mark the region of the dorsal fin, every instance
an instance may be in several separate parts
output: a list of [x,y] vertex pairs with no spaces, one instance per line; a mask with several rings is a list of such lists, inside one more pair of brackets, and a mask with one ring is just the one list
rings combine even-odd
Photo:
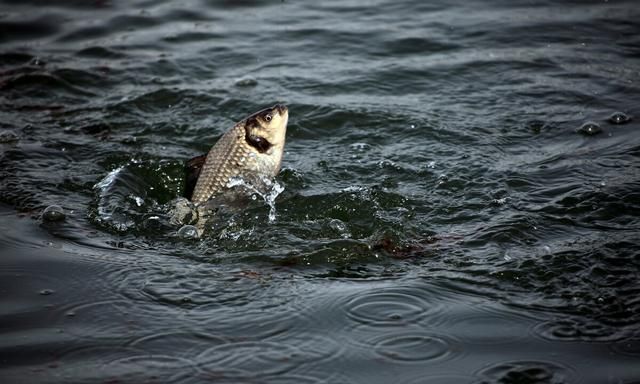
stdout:
[[204,155],[197,156],[186,161],[185,165],[186,179],[184,195],[187,199],[191,200],[192,196],[200,174],[202,168],[207,158],[207,154],[202,154]]

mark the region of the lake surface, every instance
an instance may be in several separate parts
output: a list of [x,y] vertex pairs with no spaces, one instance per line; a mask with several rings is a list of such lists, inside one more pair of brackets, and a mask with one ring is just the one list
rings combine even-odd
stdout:
[[[158,1],[2,0],[0,10],[0,382],[15,383],[640,383],[640,9],[636,1],[310,1],[210,0]],[[275,220],[268,219],[272,209],[259,195],[244,211],[224,213],[200,240],[182,239],[167,219],[172,203],[184,190],[183,161],[205,152],[235,121],[280,101],[291,110],[283,166],[276,180],[285,190],[275,198]],[[59,204],[67,214],[64,221],[45,221],[44,208]]]

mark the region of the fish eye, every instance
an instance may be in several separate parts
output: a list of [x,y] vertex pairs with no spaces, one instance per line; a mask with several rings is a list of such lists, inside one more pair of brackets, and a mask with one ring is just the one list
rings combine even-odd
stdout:
[[272,115],[270,114],[266,114],[265,117],[264,117],[267,122],[271,121],[272,119]]

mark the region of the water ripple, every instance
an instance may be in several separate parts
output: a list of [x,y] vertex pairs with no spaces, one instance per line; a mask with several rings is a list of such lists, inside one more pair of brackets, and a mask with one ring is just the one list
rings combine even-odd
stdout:
[[492,383],[514,384],[519,383],[545,384],[552,383],[580,382],[579,377],[573,369],[557,363],[545,361],[534,361],[515,361],[499,363],[478,372],[478,376],[482,377]]
[[420,321],[428,314],[432,315],[441,309],[430,301],[425,292],[413,289],[398,287],[387,287],[382,289],[363,292],[359,292],[343,304],[348,318],[357,323],[364,324],[376,327],[381,326],[388,326],[407,325],[416,323]]
[[636,335],[635,337],[631,337],[623,340],[621,340],[611,346],[611,349],[617,353],[622,353],[622,354],[636,358],[640,358],[640,335]]
[[488,345],[507,343],[519,343],[521,339],[526,338],[527,334],[522,331],[524,319],[513,313],[502,311],[494,313],[483,311],[478,311],[471,308],[466,308],[464,315],[454,317],[446,323],[446,329],[457,337],[461,343]]
[[273,342],[257,341],[245,341],[215,346],[204,351],[197,357],[198,366],[203,370],[216,375],[236,377],[251,377],[258,373],[265,375],[285,374],[301,363],[312,361],[310,357],[303,355],[297,347]]
[[389,334],[375,338],[370,341],[376,353],[392,361],[408,363],[423,363],[446,358],[452,351],[452,345],[445,337],[438,335],[426,333],[412,332],[404,332],[406,333]]
[[403,382],[403,384],[451,384],[470,383],[475,382],[475,378],[472,376],[468,376],[453,374],[446,375],[436,374],[431,375],[427,373],[418,378]]
[[536,333],[548,340],[563,340],[572,341],[581,340],[588,341],[592,340],[605,341],[614,341],[626,338],[626,332],[618,326],[614,326],[608,325],[596,320],[592,320],[578,317],[568,317],[570,318],[555,319],[543,322],[534,329]]
[[145,306],[126,300],[117,300],[112,299],[100,301],[70,305],[59,315],[65,317],[64,324],[65,331],[79,338],[93,340],[126,340],[133,335],[148,335],[165,327],[167,323],[159,317],[153,320],[154,316],[162,313],[167,314],[166,310]]
[[[581,2],[580,6],[522,2],[326,1],[208,0],[160,1],[2,0],[0,27],[0,155],[0,321],[0,376],[11,382],[309,382],[631,382],[637,375],[640,308],[638,237],[640,226],[639,107],[638,66],[640,40],[637,1]],[[277,180],[286,188],[277,198],[278,220],[268,222],[269,208],[259,201],[237,214],[221,214],[212,236],[186,241],[177,237],[167,217],[173,200],[183,191],[183,160],[207,151],[220,135],[242,117],[276,101],[288,104],[291,113],[283,169]],[[65,222],[44,223],[41,209],[55,204],[66,210]],[[576,134],[575,129],[590,121],[600,125],[593,137]],[[571,367],[591,368],[596,367],[580,378]],[[436,281],[449,289],[419,284]]]
[[229,342],[222,337],[203,331],[199,332],[195,330],[181,331],[170,330],[165,332],[160,332],[150,335],[143,336],[133,340],[127,345],[150,354],[161,354],[166,353],[166,345],[172,345],[172,354],[180,356],[189,356],[197,354],[204,349],[209,348],[213,345],[220,345]]

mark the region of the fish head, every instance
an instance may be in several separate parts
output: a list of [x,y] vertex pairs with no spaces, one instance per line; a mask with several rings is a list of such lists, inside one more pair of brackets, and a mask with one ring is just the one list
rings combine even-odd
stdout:
[[285,140],[286,131],[288,120],[288,108],[280,103],[272,107],[264,109],[251,115],[244,120],[245,136],[245,140],[249,146],[253,148],[259,155],[271,156],[277,165],[275,172],[279,171]]

